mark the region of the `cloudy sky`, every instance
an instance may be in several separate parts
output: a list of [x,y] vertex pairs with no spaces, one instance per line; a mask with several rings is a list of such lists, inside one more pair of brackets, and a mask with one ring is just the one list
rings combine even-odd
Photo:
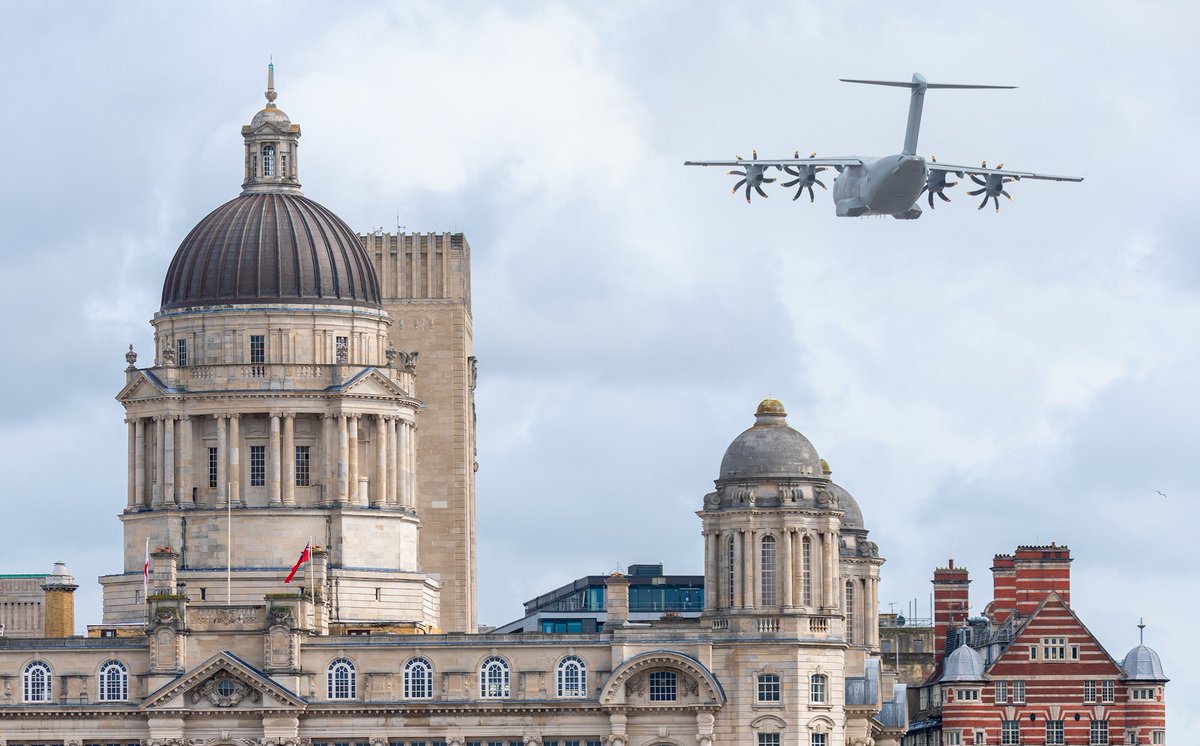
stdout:
[[[119,569],[126,433],[116,394],[130,341],[147,356],[163,275],[176,246],[195,222],[240,189],[241,126],[261,105],[266,60],[274,55],[281,108],[304,127],[304,190],[356,227],[465,232],[473,248],[480,440],[479,507],[481,623],[500,624],[520,615],[521,601],[575,577],[638,562],[664,562],[670,572],[701,572],[698,510],[728,442],[749,424],[759,399],[775,395],[859,502],[886,562],[880,599],[885,608],[927,607],[931,569],[952,557],[973,570],[975,610],[988,601],[990,556],[1021,544],[1059,542],[1073,549],[1073,607],[1117,658],[1136,643],[1139,616],[1170,677],[1170,730],[1175,743],[1200,741],[1193,632],[1200,578],[1190,547],[1196,534],[1200,286],[1194,195],[1198,8],[1180,3],[754,3],[420,3],[168,4],[0,3],[1,311],[6,322],[0,372],[0,495],[5,513],[0,572],[41,572],[63,559],[81,581],[79,626],[99,620],[98,575]],[[720,170],[683,169],[683,160],[758,153],[885,154],[900,149],[907,103],[904,91],[838,84],[837,77],[907,78],[916,70],[932,81],[1019,85],[1018,91],[935,91],[927,98],[920,150],[948,162],[1002,162],[1015,169],[1086,175],[1084,184],[1020,183],[998,216],[962,193],[916,222],[835,219],[828,194],[794,203],[783,189],[748,207]]]

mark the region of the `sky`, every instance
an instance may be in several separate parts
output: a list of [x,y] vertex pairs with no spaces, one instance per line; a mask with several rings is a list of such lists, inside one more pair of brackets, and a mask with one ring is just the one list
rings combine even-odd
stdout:
[[[699,509],[728,443],[751,423],[759,400],[776,396],[858,502],[885,563],[879,597],[884,610],[927,612],[932,570],[952,558],[973,573],[972,610],[989,601],[991,556],[1025,544],[1067,544],[1072,550],[1072,607],[1117,659],[1137,643],[1139,617],[1168,674],[1168,728],[1174,743],[1200,742],[1200,717],[1186,705],[1200,698],[1190,620],[1200,612],[1200,577],[1190,549],[1196,533],[1200,285],[1194,188],[1199,6],[1170,2],[956,3],[775,2],[445,3],[265,3],[0,3],[0,313],[6,321],[0,356],[0,572],[41,572],[64,560],[79,581],[77,626],[100,621],[99,575],[120,569],[126,434],[117,402],[129,343],[148,356],[163,274],[189,227],[240,190],[241,126],[261,107],[267,59],[274,58],[280,107],[304,128],[303,189],[359,230],[463,231],[472,247],[479,431],[478,516],[481,623],[497,625],[521,616],[521,602],[568,581],[638,562],[663,562],[670,573],[702,572]],[[903,144],[907,92],[839,83],[838,77],[908,79],[917,70],[934,82],[1019,85],[1012,91],[932,91],[926,99],[919,151],[938,160],[1086,176],[1084,183],[1019,182],[998,215],[958,189],[918,221],[836,218],[827,191],[812,205],[777,186],[748,206],[721,169],[683,168],[682,161],[758,154],[888,155]]]

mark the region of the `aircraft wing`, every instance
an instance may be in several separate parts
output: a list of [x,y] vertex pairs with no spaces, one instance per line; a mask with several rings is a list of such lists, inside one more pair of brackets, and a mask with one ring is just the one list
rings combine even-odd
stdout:
[[850,166],[860,166],[864,163],[861,158],[850,157],[814,158],[764,159],[705,161],[686,161],[684,165],[693,166],[742,167],[748,165],[754,165],[781,168],[785,166],[822,166],[840,168]]
[[1085,177],[1064,176],[1000,169],[945,164],[938,162],[926,161],[926,166],[929,171],[938,171],[956,174],[960,176],[964,174],[973,174],[981,176],[989,176],[994,175],[1013,178],[1017,180],[1026,179],[1077,182],[1083,181]]

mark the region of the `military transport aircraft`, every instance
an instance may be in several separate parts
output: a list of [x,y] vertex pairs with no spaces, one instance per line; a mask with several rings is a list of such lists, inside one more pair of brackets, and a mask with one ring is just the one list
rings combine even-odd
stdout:
[[898,219],[917,219],[923,214],[917,199],[927,192],[929,207],[934,208],[934,195],[945,201],[950,201],[944,192],[959,182],[947,180],[951,174],[961,179],[966,175],[981,188],[968,192],[969,197],[983,195],[979,210],[991,199],[999,212],[999,195],[1012,199],[1004,185],[1024,179],[1081,182],[1083,178],[1007,170],[1002,163],[996,168],[963,166],[937,163],[935,157],[927,161],[916,152],[925,92],[931,89],[1012,89],[1016,86],[971,85],[930,83],[917,72],[910,82],[846,79],[842,82],[906,88],[912,90],[904,145],[901,154],[878,157],[862,157],[800,158],[798,150],[792,159],[758,159],[756,150],[749,161],[737,156],[735,161],[688,161],[684,165],[738,167],[744,170],[727,172],[740,177],[732,191],[745,187],[745,199],[750,202],[752,189],[763,197],[768,197],[762,186],[777,180],[766,176],[769,169],[781,170],[795,178],[782,183],[783,187],[798,187],[793,200],[797,199],[807,190],[811,201],[816,200],[812,185],[827,187],[816,175],[832,167],[839,173],[834,179],[833,192],[837,215],[843,217],[890,215]]

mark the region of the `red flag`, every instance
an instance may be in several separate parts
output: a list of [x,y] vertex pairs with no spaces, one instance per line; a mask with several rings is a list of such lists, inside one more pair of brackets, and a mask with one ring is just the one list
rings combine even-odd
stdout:
[[144,587],[144,596],[148,596],[148,586],[149,578],[150,558],[148,548],[149,541],[147,537],[146,541],[143,573]]
[[292,568],[284,582],[286,584],[291,582],[301,565],[310,560],[310,544],[306,544],[306,545],[297,561]]

